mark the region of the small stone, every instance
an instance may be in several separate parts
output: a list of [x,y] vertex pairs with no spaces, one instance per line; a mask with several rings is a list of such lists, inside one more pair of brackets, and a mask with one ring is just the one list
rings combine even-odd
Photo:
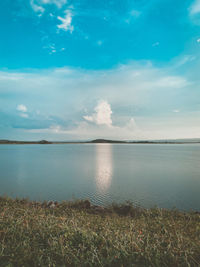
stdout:
[[53,201],[48,201],[47,203],[47,207],[50,207],[53,203]]
[[105,208],[101,206],[94,205],[93,208],[94,211],[96,212],[100,212],[100,213],[105,211]]
[[89,209],[91,206],[91,204],[89,200],[85,200],[84,203],[84,208]]
[[48,207],[51,208],[55,208],[57,206],[53,203]]

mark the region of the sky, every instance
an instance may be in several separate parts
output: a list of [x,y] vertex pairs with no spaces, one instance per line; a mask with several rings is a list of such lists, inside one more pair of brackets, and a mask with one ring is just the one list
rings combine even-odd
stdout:
[[0,2],[0,139],[25,140],[87,140],[99,138],[130,140],[196,138],[200,138],[200,0],[122,0],[5,0]]

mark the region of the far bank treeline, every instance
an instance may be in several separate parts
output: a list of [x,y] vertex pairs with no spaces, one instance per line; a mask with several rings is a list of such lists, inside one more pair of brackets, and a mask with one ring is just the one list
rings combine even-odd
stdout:
[[100,139],[94,139],[96,140],[86,141],[49,141],[45,140],[35,141],[26,141],[6,140],[0,140],[0,144],[107,144],[105,143],[110,144],[191,144],[200,143],[200,139],[194,139],[174,140],[155,140],[157,141],[149,140],[129,141],[114,140]]

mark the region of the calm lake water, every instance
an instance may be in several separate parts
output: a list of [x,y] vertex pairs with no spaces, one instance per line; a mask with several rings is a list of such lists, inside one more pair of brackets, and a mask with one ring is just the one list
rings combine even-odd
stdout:
[[0,145],[0,195],[5,194],[9,196],[27,197],[34,200],[67,200],[81,198],[89,198],[94,204],[105,205],[113,202],[123,202],[130,199],[133,203],[147,207],[157,206],[165,208],[172,208],[174,207],[185,210],[200,210],[200,144],[170,145],[137,144],[133,145],[115,144],[79,144],[71,145],[67,144],[63,145],[58,145]]

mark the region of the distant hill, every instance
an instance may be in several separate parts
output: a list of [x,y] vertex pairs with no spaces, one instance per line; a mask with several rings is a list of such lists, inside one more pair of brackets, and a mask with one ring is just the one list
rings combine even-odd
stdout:
[[5,140],[0,140],[0,144],[107,144],[105,143],[112,144],[185,144],[200,143],[200,139],[184,139],[164,140],[140,140],[126,141],[116,140],[98,139],[94,139],[96,140],[86,141],[49,141],[45,140],[37,141],[25,141]]
[[91,143],[128,143],[125,141],[120,141],[112,140],[100,139],[96,139],[88,142]]
[[138,140],[124,141],[114,140],[100,139],[96,139],[88,142],[89,143],[110,143],[132,144],[177,144],[196,143],[200,143],[200,139],[183,139],[165,140]]
[[35,141],[20,141],[6,140],[0,140],[0,144],[52,144],[52,142],[46,141],[47,140]]

